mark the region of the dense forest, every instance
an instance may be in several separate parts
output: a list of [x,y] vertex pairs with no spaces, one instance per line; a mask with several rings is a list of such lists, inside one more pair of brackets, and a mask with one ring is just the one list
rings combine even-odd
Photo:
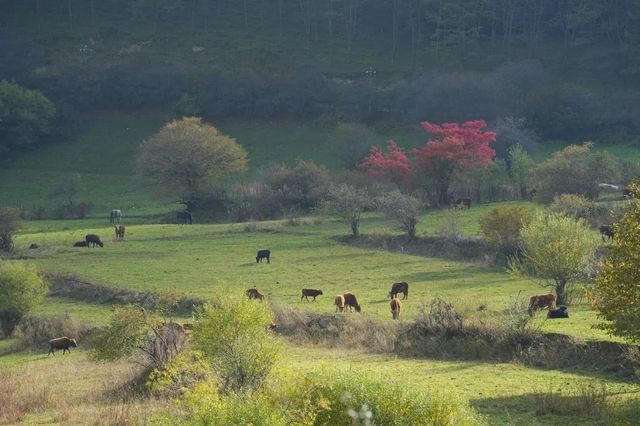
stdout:
[[0,0],[0,80],[14,81],[27,88],[39,90],[55,103],[59,123],[72,122],[83,112],[103,108],[136,108],[172,104],[177,114],[200,115],[207,119],[238,117],[257,119],[306,119],[332,123],[350,121],[395,125],[428,119],[435,122],[475,119],[494,121],[506,117],[522,118],[543,138],[556,140],[626,142],[640,129],[640,115],[635,101],[640,75],[640,2],[632,0],[452,0],[319,0],[223,0],[212,2],[200,0],[65,0],[31,0],[20,2]]

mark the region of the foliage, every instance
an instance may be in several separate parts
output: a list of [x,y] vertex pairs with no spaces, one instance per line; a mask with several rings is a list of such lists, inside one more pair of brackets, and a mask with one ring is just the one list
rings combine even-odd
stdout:
[[276,199],[280,201],[281,209],[297,208],[303,211],[307,211],[316,207],[321,200],[326,196],[330,184],[328,172],[324,166],[318,165],[311,161],[298,160],[294,167],[289,167],[282,164],[271,167],[267,172],[264,182],[271,190],[276,195]]
[[531,213],[526,207],[519,205],[497,207],[493,209],[481,218],[479,222],[482,233],[489,246],[506,255],[516,255],[520,244],[522,228],[531,222]]
[[446,393],[423,393],[407,389],[364,371],[295,374],[281,369],[276,377],[270,378],[262,389],[250,394],[234,393],[221,395],[212,384],[202,383],[186,393],[184,400],[179,402],[182,415],[169,419],[187,424],[210,425],[249,424],[270,426],[289,425],[324,425],[373,424],[396,425],[440,425],[457,424],[461,425],[482,424],[483,420],[454,396]]
[[14,243],[13,238],[16,231],[20,228],[22,220],[21,217],[21,212],[18,208],[8,207],[0,207],[0,250],[7,252],[13,251]]
[[161,369],[154,370],[150,375],[147,381],[147,386],[157,395],[163,396],[167,398],[179,398],[200,383],[214,383],[215,378],[209,365],[204,358],[202,353],[195,351],[185,351],[176,356],[172,361],[168,363]]
[[387,145],[387,152],[382,151],[378,146],[372,146],[370,154],[363,161],[360,165],[370,176],[381,177],[391,181],[400,187],[409,186],[411,170],[409,161],[404,151],[391,139]]
[[410,195],[402,194],[400,191],[396,190],[384,194],[378,198],[377,205],[384,213],[388,217],[399,222],[404,230],[410,238],[416,237],[416,225],[423,210],[423,201]]
[[162,191],[177,197],[180,202],[192,209],[203,197],[213,184],[218,183],[229,174],[245,171],[246,165],[246,150],[233,139],[221,133],[214,127],[202,122],[201,118],[187,117],[166,124],[160,131],[142,144],[137,158],[138,172],[153,185]]
[[618,182],[620,178],[620,167],[617,160],[606,151],[592,152],[593,143],[586,143],[582,145],[570,145],[560,151],[555,152],[552,157],[537,166],[534,171],[537,191],[537,197],[543,201],[548,202],[552,200],[554,196],[565,193],[583,195],[590,198],[596,198],[599,192],[598,183],[607,182]]
[[351,227],[352,235],[356,238],[359,234],[359,227],[361,218],[364,211],[373,206],[373,202],[367,193],[363,190],[347,184],[340,184],[330,188],[327,198],[322,204],[320,210],[327,214],[335,216],[348,221]]
[[529,191],[531,180],[532,171],[534,166],[534,162],[525,150],[518,144],[509,147],[507,159],[510,177],[517,188],[521,199],[529,199],[530,197]]
[[263,220],[276,217],[281,207],[276,193],[265,184],[261,182],[254,182],[233,184],[227,192],[226,206],[233,220],[240,222],[250,220]]
[[21,262],[9,261],[0,261],[0,324],[5,337],[9,337],[15,328],[26,314],[42,303],[48,292],[48,286],[33,266]]
[[243,295],[225,295],[216,298],[216,305],[207,305],[198,315],[192,336],[195,347],[202,352],[212,367],[224,392],[239,391],[248,391],[259,387],[277,360],[280,348],[275,338],[267,329],[274,316],[267,305],[254,300],[250,300]]
[[0,80],[0,152],[30,147],[36,144],[42,136],[49,133],[51,124],[56,114],[55,105],[39,91],[26,89],[15,83]]
[[496,157],[507,159],[510,151],[514,146],[520,146],[526,153],[531,154],[536,152],[538,148],[538,139],[535,133],[527,127],[526,119],[511,117],[502,117],[497,120],[493,128],[496,134],[496,141],[492,146],[496,152]]
[[556,195],[549,207],[550,211],[563,214],[569,217],[576,218],[588,219],[595,208],[595,203],[582,195],[568,194],[563,194],[559,195]]
[[446,123],[438,125],[427,122],[421,123],[422,127],[428,132],[440,137],[441,139],[428,141],[425,146],[412,150],[417,159],[416,166],[435,178],[438,194],[438,203],[443,204],[448,203],[448,192],[450,183],[455,173],[468,169],[473,166],[481,164],[490,165],[495,152],[488,144],[494,141],[496,136],[494,132],[483,130],[487,124],[482,120],[464,122],[461,126],[456,123]]
[[110,319],[108,325],[103,328],[91,341],[91,350],[90,354],[93,359],[104,361],[111,361],[136,354],[148,341],[150,332],[149,328],[151,323],[154,322],[148,315],[144,309],[131,305],[127,305],[121,306],[113,305]]
[[[598,317],[606,321],[597,326],[612,334],[623,337],[631,341],[640,342],[640,288],[638,284],[640,280],[640,229],[638,225],[640,218],[640,204],[636,198],[624,215],[615,225],[615,238],[610,247],[606,258],[603,263],[601,271],[597,277],[595,287],[588,295],[594,307],[598,312]],[[638,194],[638,185],[633,183],[632,188]]]
[[557,213],[545,214],[541,212],[537,212],[529,223],[522,228],[520,249],[521,253],[521,260],[512,258],[511,267],[512,271],[530,275],[542,281],[541,285],[545,287],[552,287],[556,293],[556,304],[561,305],[567,304],[569,287],[576,280],[586,274],[591,267],[594,254],[598,242],[583,219],[573,219]]

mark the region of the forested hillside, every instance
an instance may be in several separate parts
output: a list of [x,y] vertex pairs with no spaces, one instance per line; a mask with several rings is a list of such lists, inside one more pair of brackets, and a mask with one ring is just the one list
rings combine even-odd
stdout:
[[435,122],[522,116],[541,137],[554,140],[624,142],[634,137],[640,124],[635,100],[639,82],[640,4],[634,1],[506,0],[437,1],[433,0],[242,0],[210,1],[196,0],[65,0],[39,0],[17,1],[0,0],[0,79],[13,80],[26,87],[39,90],[55,102],[62,123],[73,123],[82,112],[107,108],[143,108],[160,105],[173,107],[176,114],[196,114],[210,120],[231,117],[258,119],[312,119],[319,124],[352,121],[395,125],[428,119]]

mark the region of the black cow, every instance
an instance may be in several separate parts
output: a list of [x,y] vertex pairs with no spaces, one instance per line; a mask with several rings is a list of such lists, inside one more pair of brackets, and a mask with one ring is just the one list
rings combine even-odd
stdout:
[[467,197],[463,197],[455,200],[454,204],[457,208],[461,208],[465,207],[468,209],[470,209],[471,205],[471,198]]
[[566,306],[560,306],[556,309],[548,311],[547,316],[548,319],[554,319],[569,318],[569,313]]
[[262,259],[266,259],[268,264],[269,262],[270,264],[270,250],[265,249],[263,250],[258,250],[256,258],[256,263],[261,263],[262,261]]
[[103,243],[98,235],[94,234],[88,234],[84,237],[88,248],[90,244],[94,247],[98,245],[103,248]]
[[315,301],[317,296],[319,295],[323,295],[323,294],[322,290],[312,289],[302,289],[301,302],[304,297],[308,302],[308,296],[314,297],[313,298],[314,302]]
[[85,241],[78,241],[74,243],[73,247],[87,247],[89,246],[87,242]]
[[185,210],[177,212],[176,216],[176,220],[178,224],[193,224],[193,219],[192,215],[189,211]]
[[601,235],[603,242],[605,241],[605,236],[607,240],[609,240],[613,239],[614,235],[614,230],[612,225],[603,225],[599,227],[599,231]]
[[403,293],[403,299],[407,299],[408,297],[408,283],[404,282],[398,282],[393,284],[390,292],[389,295],[391,299],[394,299],[399,293]]
[[249,299],[256,299],[262,301],[264,300],[264,295],[259,292],[256,288],[246,289],[246,294]]

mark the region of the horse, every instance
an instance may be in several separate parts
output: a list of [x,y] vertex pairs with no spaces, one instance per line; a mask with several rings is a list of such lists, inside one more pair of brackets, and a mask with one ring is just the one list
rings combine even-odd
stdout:
[[123,215],[121,210],[119,209],[112,209],[110,213],[110,223],[120,223]]

